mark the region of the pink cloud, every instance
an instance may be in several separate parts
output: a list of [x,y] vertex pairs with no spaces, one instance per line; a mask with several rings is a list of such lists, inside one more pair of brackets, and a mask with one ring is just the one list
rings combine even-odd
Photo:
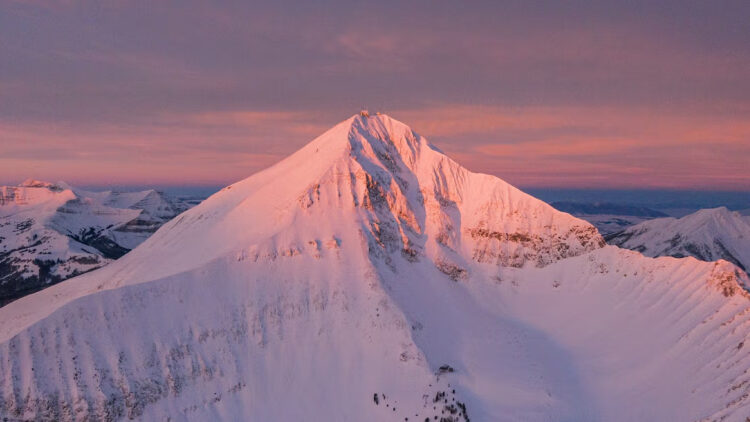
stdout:
[[416,130],[431,139],[469,168],[498,175],[513,183],[526,186],[631,187],[708,188],[750,189],[750,175],[746,170],[746,157],[750,157],[750,126],[742,116],[705,111],[602,107],[499,107],[455,105],[444,105],[394,112],[395,116],[412,123]]
[[[471,170],[495,174],[519,186],[592,187],[652,187],[750,189],[750,176],[746,170],[746,157],[750,156],[750,125],[740,115],[709,110],[672,110],[617,107],[501,107],[444,104],[392,111],[391,115],[407,123]],[[93,123],[83,126],[38,123],[0,122],[0,179],[9,182],[31,177],[91,184],[115,181],[119,183],[227,184],[245,177],[282,159],[346,116],[331,116],[321,111],[235,110],[160,114],[148,124]]]

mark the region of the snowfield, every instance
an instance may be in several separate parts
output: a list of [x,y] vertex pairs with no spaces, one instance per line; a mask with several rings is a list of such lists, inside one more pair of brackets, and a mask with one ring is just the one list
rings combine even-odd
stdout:
[[648,258],[635,252],[606,245],[594,226],[559,211],[492,176],[468,172],[402,123],[387,116],[355,116],[341,123],[277,165],[230,186],[161,227],[152,237],[114,263],[18,300],[0,310],[0,415],[12,420],[331,421],[746,421],[750,406],[750,295],[742,288],[748,278],[729,262],[702,262],[692,258]]

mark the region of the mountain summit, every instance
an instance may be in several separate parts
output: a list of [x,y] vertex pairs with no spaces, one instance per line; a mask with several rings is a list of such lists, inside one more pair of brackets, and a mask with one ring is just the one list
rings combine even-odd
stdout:
[[278,164],[228,187],[161,227],[152,237],[116,262],[0,308],[0,415],[18,419],[81,420],[161,420],[178,415],[186,420],[359,420],[363,421],[484,420],[741,420],[750,408],[747,339],[750,332],[750,298],[740,285],[744,275],[728,262],[706,263],[692,259],[650,258],[606,245],[592,225],[555,209],[496,178],[464,169],[402,123],[384,115],[357,115],[339,124]]

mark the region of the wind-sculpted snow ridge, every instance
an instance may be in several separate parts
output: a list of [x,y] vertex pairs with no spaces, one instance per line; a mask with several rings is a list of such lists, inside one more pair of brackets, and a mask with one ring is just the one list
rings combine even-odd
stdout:
[[51,183],[30,179],[17,186],[0,186],[0,306],[68,278],[87,272],[105,265],[120,257],[143,241],[167,221],[186,209],[184,205],[152,190],[140,192],[88,192],[72,188],[63,182]]
[[152,237],[118,261],[0,308],[0,415],[17,420],[113,420],[538,421],[724,420],[742,422],[750,409],[750,356],[745,341],[750,330],[750,298],[739,286],[745,276],[728,262],[706,263],[694,259],[648,258],[634,252],[605,245],[592,225],[555,210],[494,177],[466,171],[403,124],[386,116],[358,116],[345,120],[279,164],[228,187],[163,226]]
[[607,236],[608,243],[621,247],[638,251],[648,256],[670,256],[679,257],[692,256],[703,261],[726,260],[736,265],[746,272],[750,270],[750,218],[731,211],[724,207],[710,209],[703,209],[679,219],[671,218],[661,218],[638,224],[618,233]]

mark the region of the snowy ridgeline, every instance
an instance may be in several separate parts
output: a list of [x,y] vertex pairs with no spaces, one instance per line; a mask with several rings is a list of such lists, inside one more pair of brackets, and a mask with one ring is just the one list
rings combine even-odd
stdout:
[[551,202],[552,206],[561,211],[570,213],[593,224],[605,238],[607,243],[640,252],[647,256],[654,257],[664,256],[681,257],[691,256],[700,260],[709,262],[722,259],[731,262],[747,273],[750,268],[750,216],[722,207],[699,210],[679,218],[673,218],[661,212],[647,208],[606,203]]
[[731,211],[724,207],[710,209],[704,209],[680,218],[658,218],[635,225],[606,237],[608,243],[640,252],[647,256],[665,256],[682,257],[691,256],[704,261],[726,260],[736,265],[746,272],[750,271],[750,217]]
[[729,262],[702,262],[695,259],[651,258],[606,244],[593,225],[555,209],[496,178],[467,171],[400,122],[383,115],[361,115],[342,122],[282,162],[226,188],[166,224],[142,244],[112,264],[18,300],[0,310],[0,415],[13,420],[49,420],[470,421],[600,421],[669,420],[743,421],[750,412],[750,297],[743,287],[748,278]]
[[73,188],[63,182],[53,183],[28,180],[18,186],[0,186],[0,306],[71,277],[87,272],[105,265],[120,257],[146,239],[167,221],[189,208],[187,204],[153,190],[137,192],[90,192]]

